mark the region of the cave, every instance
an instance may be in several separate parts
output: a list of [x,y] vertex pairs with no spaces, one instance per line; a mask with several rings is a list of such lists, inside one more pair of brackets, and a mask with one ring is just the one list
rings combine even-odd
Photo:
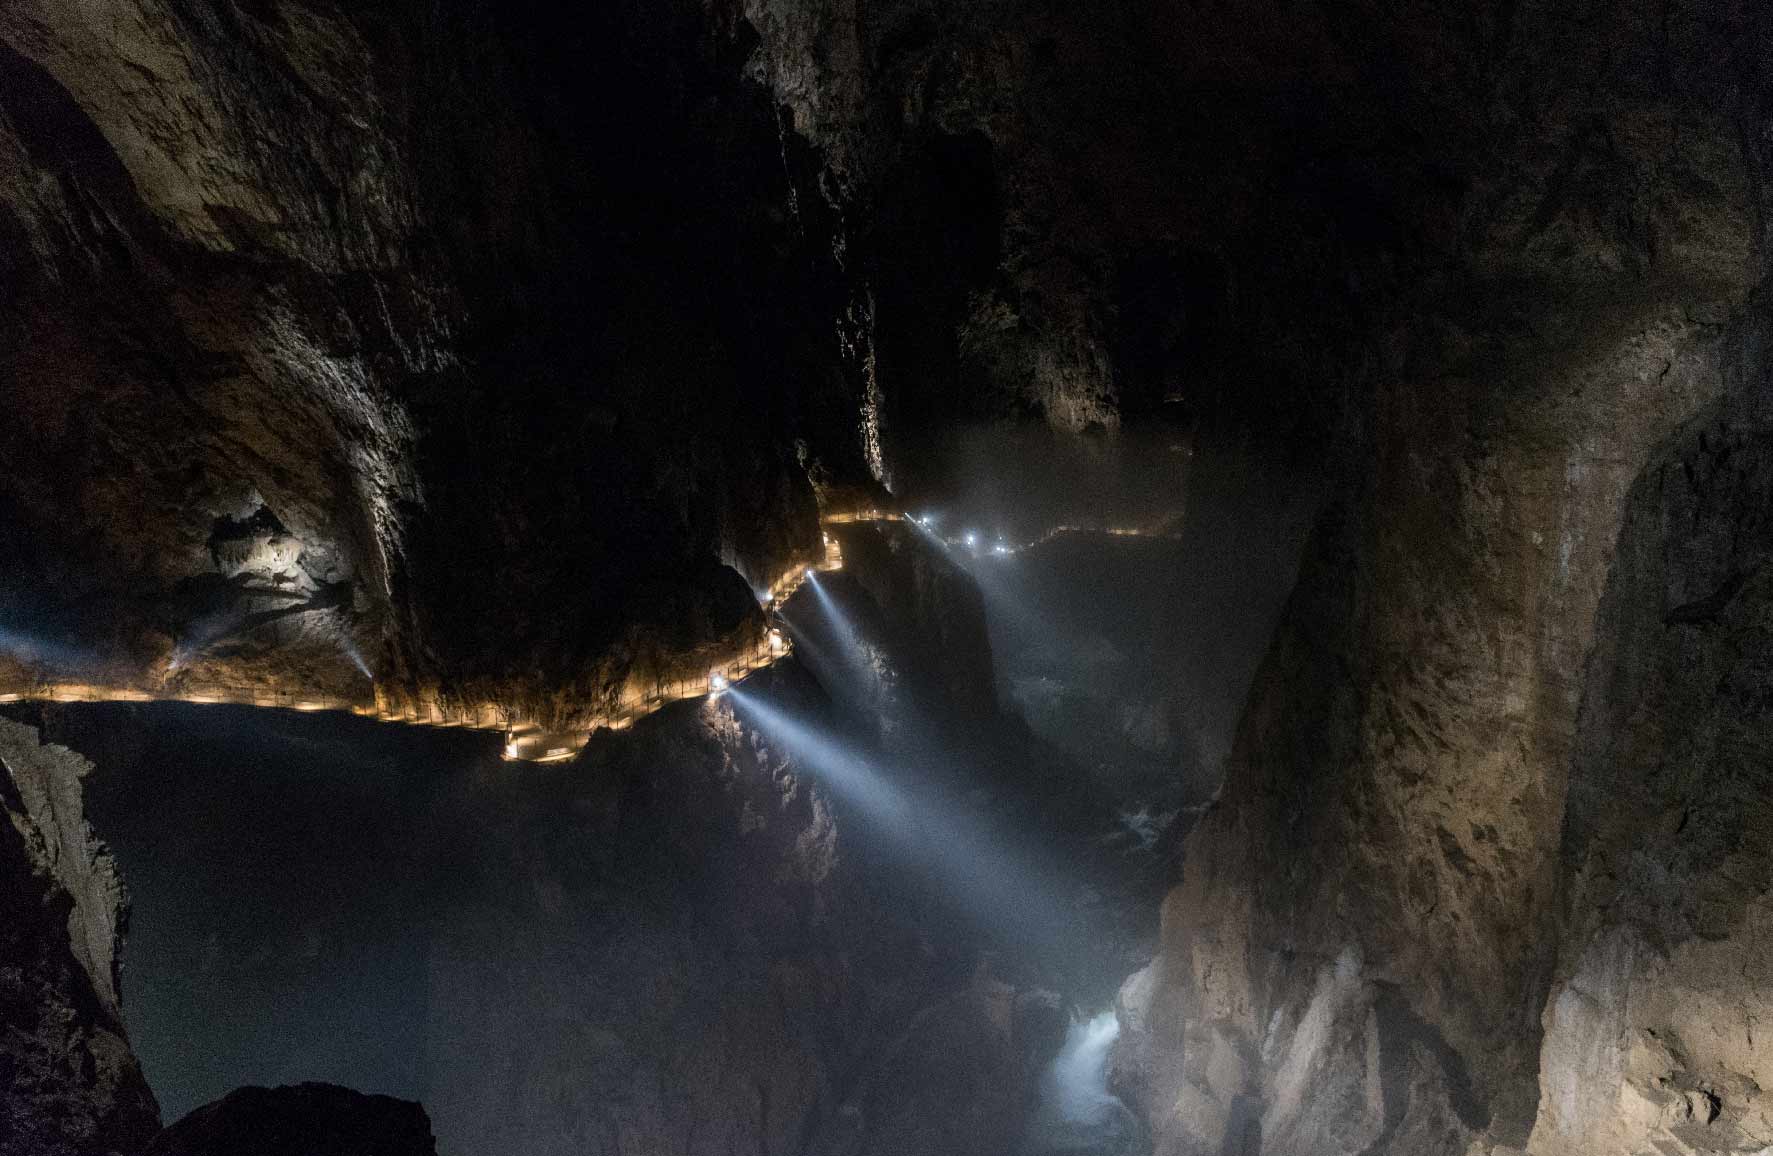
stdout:
[[1743,0],[1121,0],[1113,4],[817,0],[359,0],[12,0],[0,8],[0,1039],[0,1156],[1766,1156],[1773,1151],[1773,571],[1773,8]]

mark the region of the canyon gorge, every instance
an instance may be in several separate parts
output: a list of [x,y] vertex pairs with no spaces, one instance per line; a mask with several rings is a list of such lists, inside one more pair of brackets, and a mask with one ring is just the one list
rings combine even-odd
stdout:
[[0,12],[0,1156],[567,1156],[1766,1156],[1773,1151],[1773,537],[1773,11],[1748,0],[878,0],[523,0],[7,0]]

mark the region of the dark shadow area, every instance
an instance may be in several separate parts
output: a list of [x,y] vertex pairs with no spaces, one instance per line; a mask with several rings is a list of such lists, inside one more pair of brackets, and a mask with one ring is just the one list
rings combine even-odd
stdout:
[[114,848],[135,910],[124,966],[125,1008],[133,1040],[168,1121],[241,1085],[320,1080],[405,1099],[424,1099],[425,973],[430,941],[451,885],[437,869],[440,847],[434,812],[438,799],[473,768],[496,766],[497,736],[387,726],[339,715],[310,716],[240,707],[155,704],[147,708],[102,704],[54,713],[55,739],[90,754],[98,768],[86,784],[90,821]]

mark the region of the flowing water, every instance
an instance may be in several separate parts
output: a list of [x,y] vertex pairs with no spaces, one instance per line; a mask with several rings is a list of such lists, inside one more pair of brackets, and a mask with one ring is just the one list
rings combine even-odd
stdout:
[[1119,1023],[1112,1010],[1072,1022],[1064,1044],[1041,1080],[1041,1103],[1030,1124],[1023,1147],[1024,1156],[1128,1156],[1141,1150],[1137,1122],[1124,1104],[1107,1089],[1110,1052],[1119,1035]]

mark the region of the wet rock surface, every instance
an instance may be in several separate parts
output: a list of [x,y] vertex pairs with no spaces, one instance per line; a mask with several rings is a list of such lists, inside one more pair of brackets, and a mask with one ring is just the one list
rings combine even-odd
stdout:
[[435,1156],[436,1148],[425,1112],[418,1104],[381,1096],[370,1096],[329,1084],[308,1083],[271,1089],[248,1086],[197,1109],[164,1130],[146,1150],[146,1156],[346,1156]]

